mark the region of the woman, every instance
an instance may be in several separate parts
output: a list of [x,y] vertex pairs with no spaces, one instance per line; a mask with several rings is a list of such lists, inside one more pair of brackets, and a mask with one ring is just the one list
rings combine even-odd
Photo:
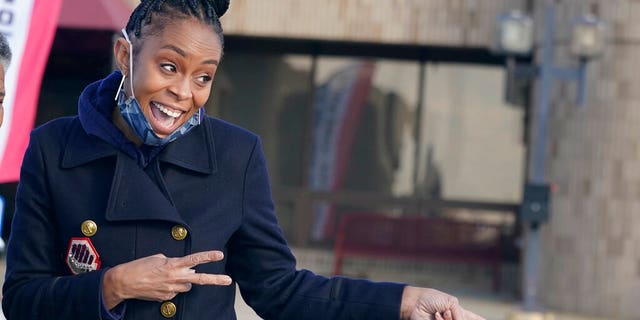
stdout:
[[261,144],[257,135],[204,114],[202,106],[206,103],[223,50],[222,29],[219,20],[228,7],[228,0],[147,0],[136,8],[114,49],[118,71],[86,88],[79,99],[79,116],[55,120],[33,131],[24,160],[16,202],[17,207],[8,248],[3,307],[7,319],[234,319],[235,282],[246,301],[261,316],[268,319],[481,319],[461,308],[455,298],[435,290],[390,283],[379,283],[342,277],[326,278],[305,270],[295,271],[295,261],[276,221]]
[[4,34],[0,33],[0,127],[2,126],[4,111],[3,105],[5,94],[5,76],[10,63],[12,54],[9,46],[8,41]]

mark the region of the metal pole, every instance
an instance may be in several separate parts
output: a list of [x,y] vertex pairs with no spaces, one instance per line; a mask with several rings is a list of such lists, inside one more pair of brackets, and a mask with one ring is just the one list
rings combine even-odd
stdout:
[[421,60],[419,66],[418,101],[415,115],[414,126],[414,138],[415,144],[414,155],[413,180],[414,196],[417,198],[423,198],[425,194],[419,194],[421,179],[419,179],[421,163],[421,152],[423,149],[422,132],[423,134],[423,123],[424,103],[426,76],[426,64],[424,60]]
[[553,57],[554,53],[553,42],[555,31],[555,15],[554,8],[550,6],[546,9],[545,16],[545,27],[540,66],[540,77],[536,108],[534,116],[534,127],[535,133],[533,153],[533,170],[531,180],[534,183],[544,183],[546,175],[547,138],[548,122],[548,118],[551,90],[554,78],[554,69]]
[[[555,29],[555,14],[553,6],[549,5],[545,11],[545,25],[540,65],[540,78],[534,118],[533,148],[532,153],[533,160],[530,181],[537,184],[544,184],[546,177],[546,168],[548,129],[548,118],[551,90],[554,78],[554,69],[553,58],[554,52],[553,45]],[[540,309],[538,302],[538,275],[540,244],[540,232],[538,223],[530,222],[526,224],[526,243],[524,265],[523,293],[524,297],[523,305],[524,311],[535,311]]]
[[578,106],[580,107],[584,107],[586,102],[586,63],[587,63],[585,59],[580,59],[579,66],[577,70],[578,74]]

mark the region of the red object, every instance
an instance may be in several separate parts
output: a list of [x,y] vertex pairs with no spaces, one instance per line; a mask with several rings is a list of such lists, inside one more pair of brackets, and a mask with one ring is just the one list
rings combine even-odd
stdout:
[[[18,68],[16,92],[7,92],[7,94],[16,94],[11,118],[6,124],[10,129],[5,149],[0,151],[0,183],[18,181],[20,168],[24,153],[29,143],[29,133],[33,126],[42,77],[55,32],[55,25],[60,9],[60,2],[51,0],[34,0],[33,9],[30,16],[30,26],[26,35],[26,43],[21,57],[14,57],[12,67]],[[16,80],[7,78],[4,82]]]
[[133,8],[121,0],[63,0],[58,26],[62,28],[101,30],[111,30],[118,31],[125,27]]
[[[339,135],[336,146],[337,150],[336,155],[336,165],[333,184],[330,190],[339,190],[343,187],[347,169],[350,161],[353,147],[353,143],[371,90],[375,64],[369,61],[364,63],[358,72],[357,79],[353,86],[352,92],[348,100],[347,109]],[[329,238],[335,234],[336,219],[335,218],[336,213],[333,205],[330,206],[327,222],[324,227],[324,235]]]
[[[24,50],[20,56],[16,55],[11,68],[19,68],[16,79],[5,78],[5,83],[12,81],[17,84],[15,92],[7,92],[7,94],[16,97],[12,105],[5,105],[5,121],[2,125],[10,128],[5,139],[1,137],[6,142],[6,146],[0,152],[0,183],[18,181],[21,163],[29,141],[29,133],[33,126],[42,77],[48,58],[56,27],[96,30],[109,30],[118,31],[124,27],[132,10],[131,6],[120,0],[34,0],[30,16],[21,11],[29,21],[28,33],[15,32],[10,35],[16,37],[20,36],[25,39]],[[25,10],[25,6],[22,2],[19,10]]]
[[99,254],[88,237],[74,237],[70,239],[66,260],[67,265],[72,274],[76,275],[82,273],[93,271],[100,269],[101,263]]
[[441,217],[411,216],[389,216],[381,214],[356,212],[344,214],[341,220],[334,248],[334,275],[342,274],[342,263],[346,256],[400,259],[407,260],[452,262],[490,265],[493,269],[493,288],[495,292],[500,288],[501,276],[501,258],[500,235],[498,226],[477,223],[463,222]]

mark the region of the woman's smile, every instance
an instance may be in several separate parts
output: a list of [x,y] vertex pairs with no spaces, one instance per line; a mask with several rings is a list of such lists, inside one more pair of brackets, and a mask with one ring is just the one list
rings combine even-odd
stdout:
[[158,127],[158,129],[162,128],[162,131],[173,131],[181,123],[178,120],[185,112],[171,107],[167,105],[158,102],[152,101],[150,104],[150,108],[153,119],[152,120],[152,127]]

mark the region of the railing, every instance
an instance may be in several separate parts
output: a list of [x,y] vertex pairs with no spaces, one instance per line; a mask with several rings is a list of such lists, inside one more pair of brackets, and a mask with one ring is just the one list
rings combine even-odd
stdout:
[[347,190],[333,191],[313,191],[309,189],[275,186],[273,190],[274,201],[278,204],[290,203],[294,206],[292,219],[294,227],[290,233],[292,245],[303,246],[307,245],[313,219],[312,208],[313,203],[325,201],[335,205],[348,206],[379,211],[384,210],[393,210],[405,214],[420,214],[425,215],[436,210],[451,209],[466,209],[481,212],[491,211],[500,213],[506,216],[513,217],[519,208],[519,204],[515,203],[484,202],[478,201],[451,200],[410,197],[395,197],[391,195],[368,192]]

